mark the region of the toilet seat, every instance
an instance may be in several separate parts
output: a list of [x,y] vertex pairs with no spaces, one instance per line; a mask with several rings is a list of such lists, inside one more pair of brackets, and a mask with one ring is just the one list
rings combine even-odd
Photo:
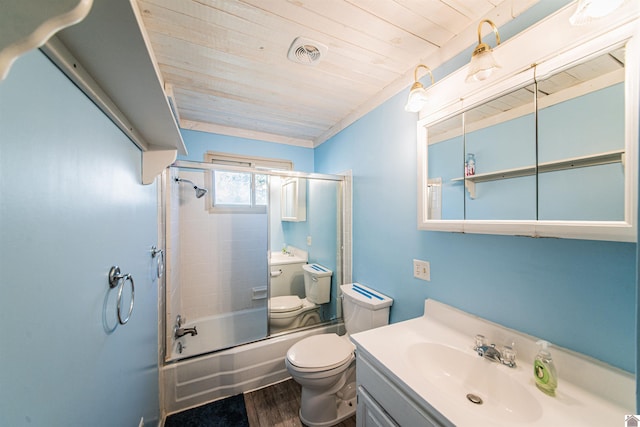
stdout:
[[355,346],[350,342],[334,333],[332,334],[321,334],[305,338],[292,346],[287,353],[287,359],[292,366],[299,372],[308,372],[327,371],[348,363],[352,362]]
[[269,311],[273,313],[284,313],[294,311],[299,309],[303,306],[303,302],[298,296],[294,295],[285,295],[283,296],[272,297],[270,300],[270,304]]

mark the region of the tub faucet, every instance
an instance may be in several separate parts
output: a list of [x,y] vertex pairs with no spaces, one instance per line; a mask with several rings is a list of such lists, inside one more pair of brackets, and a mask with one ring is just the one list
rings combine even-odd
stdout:
[[179,338],[188,335],[194,336],[197,335],[197,330],[195,326],[192,328],[177,328],[175,331],[175,338]]
[[516,353],[512,346],[505,346],[502,353],[497,349],[495,344],[487,345],[484,336],[480,335],[476,335],[476,343],[473,350],[480,356],[491,361],[505,365],[512,368],[516,366],[515,357]]

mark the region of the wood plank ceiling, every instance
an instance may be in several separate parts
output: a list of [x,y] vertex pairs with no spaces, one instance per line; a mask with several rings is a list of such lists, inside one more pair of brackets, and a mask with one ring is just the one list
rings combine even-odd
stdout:
[[[538,0],[186,0],[136,0],[162,77],[176,107],[181,127],[217,133],[310,147],[317,146],[398,92],[408,88],[413,81],[413,69],[421,62],[433,68],[475,43],[477,22],[488,17],[501,25]],[[299,64],[287,59],[288,48],[297,37],[311,39],[327,46],[327,51],[317,65]]]

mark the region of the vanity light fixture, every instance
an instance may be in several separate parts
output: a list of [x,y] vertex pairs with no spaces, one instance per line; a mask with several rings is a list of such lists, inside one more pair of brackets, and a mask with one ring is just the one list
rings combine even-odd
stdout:
[[472,54],[467,77],[465,81],[468,82],[485,80],[490,76],[495,69],[500,67],[492,56],[492,48],[488,45],[482,42],[481,29],[483,23],[488,23],[492,28],[496,38],[496,46],[500,44],[500,38],[497,27],[495,25],[490,19],[484,19],[479,23],[477,32],[478,36],[478,44]]
[[582,25],[589,23],[592,19],[604,17],[619,7],[625,0],[579,0],[577,4],[576,10],[573,15],[569,19],[570,23],[575,26]]
[[419,112],[425,105],[428,99],[426,90],[422,84],[418,80],[417,74],[419,68],[423,68],[427,71],[431,78],[431,84],[434,85],[434,78],[432,72],[426,65],[420,64],[414,69],[414,83],[411,88],[407,102],[405,106],[405,111],[410,112]]

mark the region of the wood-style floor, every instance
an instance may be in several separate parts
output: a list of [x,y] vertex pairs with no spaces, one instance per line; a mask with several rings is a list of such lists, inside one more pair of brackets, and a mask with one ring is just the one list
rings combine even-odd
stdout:
[[[301,387],[292,379],[255,391],[244,394],[245,403],[250,427],[303,427],[298,414],[300,406]],[[338,427],[355,427],[356,423],[355,415],[335,425]]]

